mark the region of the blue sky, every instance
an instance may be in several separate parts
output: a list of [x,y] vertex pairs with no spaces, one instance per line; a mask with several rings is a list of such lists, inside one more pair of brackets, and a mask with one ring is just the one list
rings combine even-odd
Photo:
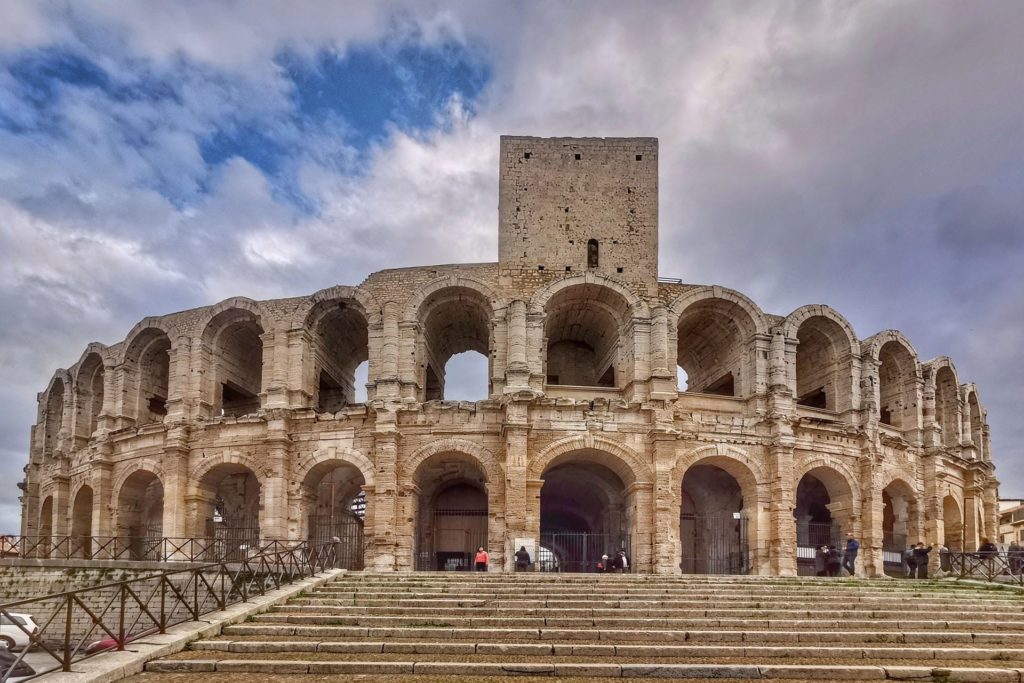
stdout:
[[[20,480],[35,402],[55,368],[73,364],[89,341],[116,342],[142,317],[208,304],[236,294],[271,299],[359,281],[382,267],[496,260],[498,135],[656,135],[660,140],[661,274],[734,287],[754,298],[766,311],[783,315],[806,303],[828,303],[849,317],[861,339],[891,327],[906,332],[924,359],[950,354],[964,381],[976,381],[989,414],[998,471],[1006,495],[1024,495],[1024,423],[1016,416],[1017,389],[1024,381],[1024,141],[1024,7],[1010,2],[968,7],[954,2],[858,3],[524,3],[253,3],[205,2],[44,3],[8,0],[0,13],[0,374],[0,481]],[[17,490],[0,488],[0,532],[16,527]],[[450,384],[468,387],[474,365]]]

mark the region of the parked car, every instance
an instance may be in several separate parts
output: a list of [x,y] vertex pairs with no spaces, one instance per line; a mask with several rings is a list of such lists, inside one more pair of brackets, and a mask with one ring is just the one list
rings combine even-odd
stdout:
[[28,663],[23,660],[16,663],[18,655],[13,654],[5,645],[0,644],[0,679],[11,683],[24,680],[28,677],[34,676],[36,672]]
[[39,630],[31,615],[15,613],[0,614],[0,642],[9,650],[22,649],[31,645],[31,639],[30,634],[35,635]]

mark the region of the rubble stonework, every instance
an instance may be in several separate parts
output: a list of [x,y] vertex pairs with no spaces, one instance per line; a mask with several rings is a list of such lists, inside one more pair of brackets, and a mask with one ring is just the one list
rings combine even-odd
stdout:
[[[366,567],[384,571],[432,566],[473,538],[486,538],[493,569],[512,570],[514,543],[554,530],[626,536],[636,571],[664,573],[720,571],[713,548],[742,536],[743,570],[761,574],[795,574],[798,548],[810,546],[822,527],[853,532],[863,543],[859,563],[871,574],[883,573],[883,552],[920,539],[970,551],[997,532],[997,492],[986,414],[973,384],[962,383],[950,358],[921,361],[908,339],[892,329],[861,339],[840,313],[824,305],[807,305],[785,316],[767,314],[739,291],[658,278],[657,139],[501,137],[498,263],[427,266],[380,271],[357,286],[335,286],[308,296],[266,301],[232,298],[215,305],[143,320],[117,345],[90,344],[74,366],[57,371],[41,395],[22,495],[22,534],[30,536],[196,537],[216,533],[217,526],[258,527],[262,539],[303,539],[360,500]],[[474,403],[444,400],[445,363],[466,350],[488,358],[488,396]],[[356,368],[367,362],[366,402],[355,403]],[[687,386],[677,388],[677,367],[686,371]]]

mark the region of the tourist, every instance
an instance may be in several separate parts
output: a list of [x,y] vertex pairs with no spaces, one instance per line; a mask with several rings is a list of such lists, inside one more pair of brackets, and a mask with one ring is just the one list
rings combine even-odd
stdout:
[[914,563],[914,553],[915,547],[912,543],[907,549],[902,552],[901,556],[904,573],[905,578],[914,578],[916,567]]
[[609,557],[607,554],[603,554],[600,561],[597,564],[597,573],[605,573],[610,570],[609,561]]
[[624,550],[620,550],[618,553],[616,558],[613,562],[613,566],[616,572],[621,573],[628,572],[629,566],[629,561]]
[[841,565],[843,561],[843,557],[837,546],[828,546],[828,551],[826,555],[826,572],[828,577],[836,577],[840,575]]
[[531,558],[529,553],[524,546],[521,546],[519,550],[515,554],[515,561],[516,571],[527,571],[531,564]]
[[993,557],[998,553],[998,549],[996,545],[990,541],[986,536],[981,539],[981,544],[978,549],[979,556],[984,557]]
[[816,576],[823,577],[827,575],[827,558],[829,549],[827,545],[822,545],[815,550],[815,568]]
[[912,553],[913,568],[917,571],[915,574],[917,579],[928,579],[928,555],[933,546],[930,545],[925,549],[923,542],[918,542]]
[[1012,574],[1019,574],[1024,566],[1024,547],[1020,546],[1016,540],[1010,543],[1007,551],[1009,567]]
[[486,572],[488,568],[489,556],[484,547],[479,547],[475,557],[475,569],[479,572]]
[[947,545],[944,543],[939,547],[940,567],[941,571],[946,572],[950,572],[952,569],[951,552]]
[[851,577],[855,575],[855,563],[860,547],[860,543],[855,538],[853,532],[847,533],[847,540],[845,550],[843,554],[842,564]]

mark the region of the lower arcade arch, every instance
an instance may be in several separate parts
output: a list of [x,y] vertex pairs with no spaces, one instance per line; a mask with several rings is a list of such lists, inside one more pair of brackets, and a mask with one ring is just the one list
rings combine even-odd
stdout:
[[242,555],[260,547],[261,484],[255,473],[246,466],[235,463],[221,463],[207,470],[196,483],[191,509],[193,536],[208,538],[226,558]]
[[752,474],[741,472],[742,466],[735,462],[722,458],[711,458],[699,461],[687,469],[682,479],[679,531],[681,553],[679,567],[684,574],[745,574],[751,570],[751,548],[756,546],[756,497]]
[[415,509],[414,564],[416,570],[449,571],[464,571],[472,568],[475,554],[479,547],[488,548],[489,528],[488,482],[484,469],[471,455],[455,452],[435,454],[424,460],[414,472]]
[[305,536],[313,546],[333,542],[338,553],[337,567],[355,570],[362,569],[364,560],[364,524],[367,501],[363,488],[366,484],[363,474],[354,464],[338,459],[323,461],[311,468],[302,481],[301,490],[301,515]]
[[895,480],[883,489],[882,532],[884,561],[889,564],[902,564],[901,555],[909,546],[923,540],[921,532],[917,497],[911,487],[903,480]]
[[607,568],[608,562],[604,555],[613,560],[621,550],[632,562],[633,488],[628,488],[621,474],[606,462],[610,455],[601,451],[586,449],[569,453],[553,460],[543,472],[543,484],[540,494],[540,545],[542,549],[539,566],[542,571],[591,572]]
[[77,557],[90,558],[92,550],[92,536],[93,508],[94,498],[93,489],[87,485],[82,485],[75,496],[72,506],[71,527],[72,554]]
[[966,551],[964,528],[964,520],[960,504],[954,495],[946,495],[943,499],[943,521],[944,545],[952,552],[962,552]]
[[39,536],[43,545],[48,543],[53,534],[53,496],[47,496],[43,501],[40,507],[39,522],[37,527]]
[[796,528],[798,570],[802,573],[813,573],[815,550],[824,545],[836,546],[842,551],[844,532],[852,531],[854,504],[851,486],[843,474],[829,466],[818,466],[807,471],[800,479],[795,493],[794,520]]
[[[162,483],[157,475],[147,470],[138,470],[126,478],[117,494],[117,500],[115,522],[116,535],[127,543],[130,556],[134,559],[146,559],[151,551],[159,555],[162,550],[158,547],[163,536],[163,523],[164,491]],[[152,559],[162,559],[158,555]]]

